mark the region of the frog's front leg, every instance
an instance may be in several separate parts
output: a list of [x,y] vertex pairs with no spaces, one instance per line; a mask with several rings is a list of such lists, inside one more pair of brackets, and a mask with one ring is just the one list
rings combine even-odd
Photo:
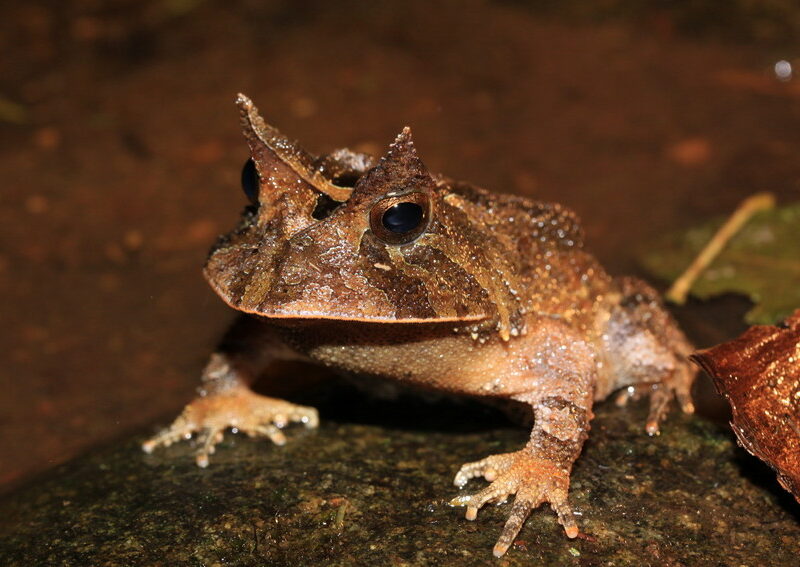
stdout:
[[451,501],[452,505],[467,506],[466,519],[476,520],[478,510],[487,503],[503,503],[511,494],[516,495],[509,517],[493,550],[495,557],[501,557],[513,542],[531,511],[543,503],[549,502],[569,538],[578,536],[579,530],[568,500],[568,490],[572,465],[579,455],[588,432],[593,398],[592,394],[595,372],[591,351],[586,344],[578,340],[567,347],[549,352],[545,365],[533,369],[536,375],[530,382],[537,385],[531,392],[515,396],[516,400],[531,404],[535,420],[529,441],[522,450],[505,454],[493,455],[479,461],[462,465],[453,482],[461,489],[471,478],[482,477],[492,484],[477,493],[457,497]]
[[291,422],[298,422],[312,428],[318,425],[318,415],[314,408],[296,405],[286,401],[256,394],[248,386],[272,361],[296,358],[290,350],[282,344],[269,327],[256,320],[241,318],[226,335],[216,352],[212,354],[202,373],[202,380],[198,397],[188,404],[174,422],[142,445],[143,450],[149,453],[159,446],[168,446],[183,439],[188,439],[194,434],[199,434],[199,446],[196,456],[197,465],[206,467],[217,443],[222,441],[224,431],[229,428],[254,437],[266,437],[279,446],[287,441],[280,429]]

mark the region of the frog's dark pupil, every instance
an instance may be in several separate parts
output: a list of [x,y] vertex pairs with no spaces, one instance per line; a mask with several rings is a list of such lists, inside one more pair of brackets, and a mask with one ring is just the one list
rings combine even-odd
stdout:
[[388,230],[395,233],[405,233],[413,230],[418,227],[423,218],[423,209],[419,204],[411,202],[401,202],[391,207],[385,211],[382,217],[382,225]]
[[252,159],[248,159],[244,164],[241,175],[241,182],[243,190],[250,201],[254,204],[258,204],[259,180],[258,173],[254,162]]

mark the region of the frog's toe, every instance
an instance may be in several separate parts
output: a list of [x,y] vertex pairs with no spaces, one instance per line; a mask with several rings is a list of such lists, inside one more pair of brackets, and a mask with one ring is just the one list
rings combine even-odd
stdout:
[[501,473],[508,469],[513,461],[514,453],[493,455],[478,461],[464,464],[457,473],[454,479],[454,485],[459,488],[463,488],[471,479],[475,478],[482,477],[491,482]]
[[224,432],[221,428],[204,430],[198,441],[200,447],[196,454],[196,462],[199,467],[204,468],[208,466],[209,462],[209,456],[215,452],[215,446],[223,440],[224,436]]
[[275,445],[282,446],[286,444],[287,440],[286,436],[280,431],[279,427],[284,427],[286,423],[279,425],[276,421],[276,425],[266,424],[258,424],[240,427],[238,429],[250,437],[268,437]]
[[688,384],[679,383],[675,384],[666,384],[662,383],[653,386],[650,395],[650,405],[649,412],[646,424],[646,430],[649,435],[658,435],[660,430],[659,424],[664,421],[669,411],[672,401],[676,400],[682,411],[686,413],[694,413],[694,406]]
[[185,422],[181,415],[172,425],[164,429],[154,436],[141,444],[143,451],[149,454],[156,448],[160,446],[166,447],[178,441],[190,439],[194,432]]
[[675,396],[682,411],[689,414],[694,413],[695,409],[691,392],[691,384],[681,383],[675,389]]
[[648,435],[658,435],[660,432],[660,422],[664,420],[668,412],[670,403],[675,396],[672,390],[661,385],[659,387],[654,389],[651,394],[650,399],[650,406],[645,428]]
[[511,493],[507,486],[493,483],[477,493],[468,495],[462,495],[454,498],[448,503],[452,506],[466,506],[465,518],[471,521],[475,520],[479,509],[488,503],[503,503]]
[[672,401],[676,399],[682,411],[686,413],[694,413],[694,406],[690,391],[691,381],[683,380],[673,383],[642,383],[628,386],[620,391],[617,395],[615,402],[618,407],[625,407],[630,399],[635,401],[649,395],[649,410],[645,428],[648,435],[658,435],[660,431],[660,424],[667,416]]
[[645,395],[650,388],[650,384],[638,384],[634,385],[629,385],[618,392],[615,398],[615,405],[618,407],[626,407],[629,401],[637,401]]
[[189,405],[185,411],[169,426],[142,444],[142,448],[147,454],[152,453],[154,449],[160,446],[167,447],[181,440],[189,440],[193,434],[197,434],[199,447],[196,454],[196,462],[198,466],[205,468],[209,463],[209,456],[215,452],[215,446],[223,440],[225,428],[218,425],[207,427],[190,418],[193,412],[188,411]]

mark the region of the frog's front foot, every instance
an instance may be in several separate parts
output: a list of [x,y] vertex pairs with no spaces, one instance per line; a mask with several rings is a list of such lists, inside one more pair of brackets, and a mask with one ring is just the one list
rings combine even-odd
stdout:
[[531,511],[544,502],[549,502],[569,538],[577,537],[579,531],[567,498],[569,483],[569,471],[560,467],[552,461],[534,456],[528,448],[516,452],[491,456],[479,461],[463,465],[455,477],[454,484],[461,489],[470,479],[481,476],[492,484],[475,494],[459,496],[450,501],[450,505],[467,506],[466,517],[469,521],[476,519],[478,510],[489,502],[502,503],[512,494],[516,495],[509,517],[493,550],[495,557],[501,557],[511,545]]
[[231,428],[234,432],[241,431],[252,437],[265,436],[278,445],[285,445],[286,439],[280,429],[292,422],[300,422],[310,429],[318,426],[318,414],[314,408],[296,405],[285,401],[256,394],[245,387],[239,386],[221,392],[199,397],[189,403],[174,422],[142,445],[143,451],[150,453],[158,446],[167,446],[182,439],[189,439],[193,433],[199,433],[199,447],[196,457],[197,466],[206,467],[209,462],[209,455],[214,453],[215,445],[222,441],[225,429]]

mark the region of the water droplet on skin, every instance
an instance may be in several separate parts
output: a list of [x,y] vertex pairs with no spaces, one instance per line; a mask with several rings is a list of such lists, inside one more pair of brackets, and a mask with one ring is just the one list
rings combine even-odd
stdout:
[[302,281],[302,271],[296,266],[287,266],[283,271],[281,275],[284,282],[289,285],[296,285]]

